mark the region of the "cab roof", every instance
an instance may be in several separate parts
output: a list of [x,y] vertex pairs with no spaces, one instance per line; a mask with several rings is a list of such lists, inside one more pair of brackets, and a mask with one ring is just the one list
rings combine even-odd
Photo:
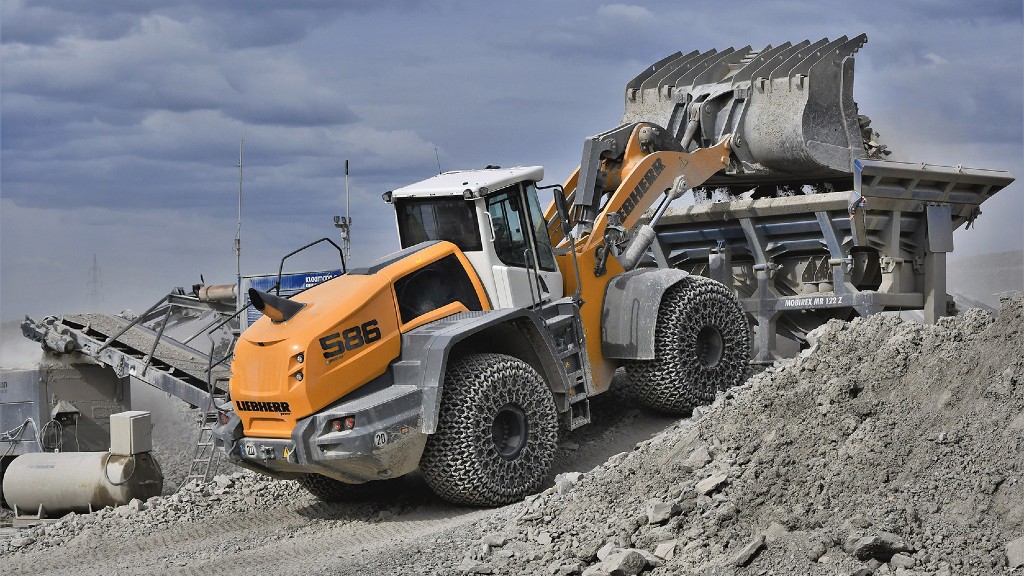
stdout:
[[539,182],[543,179],[544,169],[540,166],[530,166],[528,167],[494,168],[446,172],[422,181],[393,190],[393,198],[398,198],[463,195],[464,191],[470,189],[477,196],[501,189],[521,181]]

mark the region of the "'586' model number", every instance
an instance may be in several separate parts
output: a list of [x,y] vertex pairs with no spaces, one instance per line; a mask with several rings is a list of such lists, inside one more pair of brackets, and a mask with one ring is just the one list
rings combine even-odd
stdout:
[[360,325],[350,327],[340,332],[336,332],[320,338],[319,341],[322,348],[324,358],[330,360],[341,356],[346,352],[381,339],[382,335],[376,318]]

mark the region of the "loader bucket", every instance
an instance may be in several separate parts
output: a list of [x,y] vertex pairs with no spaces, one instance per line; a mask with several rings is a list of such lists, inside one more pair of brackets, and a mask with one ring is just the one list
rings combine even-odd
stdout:
[[868,118],[859,116],[853,97],[854,55],[867,41],[866,34],[855,37],[784,44],[755,51],[749,47],[675,54],[655,63],[626,85],[624,123],[652,122],[666,128],[665,137],[684,150],[708,147],[731,135],[734,158],[732,165],[706,183],[711,187],[747,187],[767,184],[794,185],[850,182],[853,159],[877,157],[888,152],[874,144]]

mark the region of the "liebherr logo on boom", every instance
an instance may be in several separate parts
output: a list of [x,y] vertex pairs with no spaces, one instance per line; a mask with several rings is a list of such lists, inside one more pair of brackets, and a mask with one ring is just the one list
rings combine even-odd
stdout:
[[635,187],[623,204],[620,210],[623,215],[623,219],[627,218],[635,208],[639,202],[646,194],[657,178],[664,170],[665,166],[660,158],[655,160],[651,167],[648,169],[643,178]]

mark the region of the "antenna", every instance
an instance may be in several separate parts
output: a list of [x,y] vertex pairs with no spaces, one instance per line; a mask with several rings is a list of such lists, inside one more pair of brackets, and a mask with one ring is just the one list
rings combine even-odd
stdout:
[[437,163],[438,169],[438,173],[441,174],[442,172],[440,163],[439,159],[438,150],[436,146],[435,147],[435,156]]
[[335,226],[339,229],[342,241],[343,251],[346,264],[350,261],[350,229],[352,221],[350,214],[349,170],[349,161],[345,160],[345,210],[346,214],[344,217],[338,216],[334,217]]
[[241,282],[240,256],[241,238],[241,222],[243,195],[243,171],[244,149],[244,131],[240,141],[240,146],[238,166],[239,170],[239,181],[238,204],[236,234],[234,242],[234,247],[236,258],[236,275],[238,282]]

